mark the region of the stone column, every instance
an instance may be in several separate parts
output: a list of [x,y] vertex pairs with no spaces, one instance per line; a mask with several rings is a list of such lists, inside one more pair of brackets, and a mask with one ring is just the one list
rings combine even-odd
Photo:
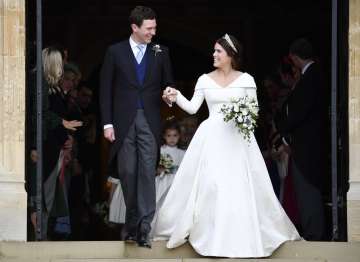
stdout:
[[24,142],[25,130],[25,0],[0,0],[0,240],[26,241],[27,207],[27,197],[24,187],[24,168],[25,146]]
[[349,177],[350,189],[347,195],[348,237],[348,241],[360,241],[360,87],[360,9],[360,0],[350,0],[349,5],[349,173],[350,171]]

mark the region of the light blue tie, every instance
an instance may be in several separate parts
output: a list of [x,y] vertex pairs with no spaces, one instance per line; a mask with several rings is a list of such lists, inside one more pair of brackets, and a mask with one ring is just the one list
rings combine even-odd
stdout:
[[145,46],[146,45],[140,44],[136,46],[138,49],[138,51],[135,58],[136,58],[138,64],[140,64],[144,55],[144,51],[143,51],[145,47]]

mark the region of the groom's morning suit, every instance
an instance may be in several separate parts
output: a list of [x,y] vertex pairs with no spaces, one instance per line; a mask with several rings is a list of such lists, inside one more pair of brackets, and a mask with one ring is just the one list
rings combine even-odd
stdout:
[[[109,159],[110,167],[116,167],[116,172],[120,179],[124,194],[125,202],[127,208],[125,225],[126,231],[132,233],[149,233],[151,223],[155,210],[155,177],[161,129],[160,105],[162,90],[166,87],[174,84],[169,56],[167,47],[152,44],[142,45],[141,49],[131,38],[109,47],[106,53],[101,73],[101,81],[100,98],[102,122],[106,128],[108,124],[113,125],[115,133],[115,140],[111,146]],[[139,52],[143,52],[140,58],[138,59]]]
[[290,143],[293,161],[291,167],[301,224],[303,232],[303,237],[307,240],[321,240],[324,229],[324,222],[321,189],[326,173],[326,161],[327,157],[326,140],[327,135],[326,128],[326,98],[319,68],[316,63],[309,63],[302,71],[301,78],[285,102],[282,111],[287,113],[277,120],[277,127],[282,136]]

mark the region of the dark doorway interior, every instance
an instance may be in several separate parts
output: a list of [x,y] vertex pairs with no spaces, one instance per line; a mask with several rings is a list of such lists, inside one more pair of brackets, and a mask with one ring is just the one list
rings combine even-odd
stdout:
[[[167,1],[161,0],[155,1],[81,0],[73,1],[67,0],[59,1],[43,0],[43,46],[59,44],[67,48],[70,60],[78,64],[83,78],[90,83],[96,97],[98,86],[98,74],[106,48],[111,44],[129,37],[128,13],[137,4],[151,6],[158,14],[158,31],[155,41],[168,46],[170,49],[173,67],[177,83],[187,97],[191,97],[194,82],[201,74],[212,70],[212,50],[214,41],[226,33],[231,33],[243,42],[245,53],[245,70],[253,75],[257,82],[259,92],[262,93],[262,80],[268,74],[275,71],[280,60],[287,55],[289,44],[296,38],[307,37],[314,45],[317,58],[323,69],[328,93],[325,98],[330,106],[331,36],[331,1],[307,0],[296,2],[282,0],[274,1],[217,1],[199,0],[187,1],[179,0]],[[36,7],[32,0],[27,2],[27,73],[33,68],[35,59],[34,45],[36,40],[35,27]],[[339,112],[342,123],[342,131],[343,141],[347,141],[345,124],[347,103],[346,90],[346,68],[341,68],[339,72],[343,75],[339,89],[341,98]],[[329,166],[329,174],[326,174],[326,189],[323,196],[327,214],[327,240],[331,239],[332,230],[331,219],[331,179]],[[338,177],[341,196],[345,196],[347,188],[347,171],[345,165],[339,167]],[[346,39],[347,21],[347,9],[343,5],[339,9],[341,39]],[[340,210],[340,240],[346,240],[346,208],[343,204]],[[162,112],[165,117],[171,115],[183,117],[184,113],[174,109],[170,110],[165,105]],[[91,239],[105,240],[111,238],[104,233],[91,235]],[[99,200],[104,200],[107,187],[99,185]],[[341,159],[346,161],[347,143],[343,142]],[[200,120],[208,117],[204,105],[199,115]],[[105,179],[103,174],[98,183],[105,185]],[[347,60],[342,55],[343,62],[347,65]],[[340,46],[341,50],[346,50],[346,46]],[[330,120],[329,122],[329,141],[330,145]]]

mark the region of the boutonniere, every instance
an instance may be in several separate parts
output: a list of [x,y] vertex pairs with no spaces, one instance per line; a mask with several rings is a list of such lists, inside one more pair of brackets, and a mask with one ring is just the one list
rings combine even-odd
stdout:
[[159,44],[154,44],[156,45],[153,45],[152,49],[155,53],[155,56],[159,53],[163,52],[162,51],[162,50]]

